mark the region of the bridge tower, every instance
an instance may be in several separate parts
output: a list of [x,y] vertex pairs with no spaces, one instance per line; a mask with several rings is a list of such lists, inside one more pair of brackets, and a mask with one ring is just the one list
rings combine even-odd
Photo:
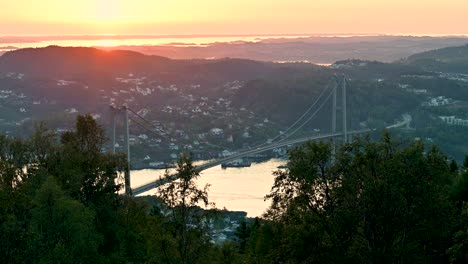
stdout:
[[130,158],[129,137],[129,133],[128,110],[128,106],[124,105],[120,108],[114,105],[111,105],[111,129],[112,153],[115,154],[116,152],[115,148],[116,142],[116,122],[117,116],[123,116],[124,126],[124,144],[127,162],[127,165],[125,169],[124,175],[125,187],[125,195],[132,195],[132,192],[130,182]]
[[337,91],[340,86],[342,93],[341,104],[342,120],[342,128],[344,144],[348,142],[347,119],[347,81],[345,76],[343,75],[341,79],[336,75],[332,78],[334,78],[335,84],[333,88],[332,101],[332,132],[333,134],[337,132]]
[[128,111],[128,106],[123,104],[122,111],[124,111],[124,125],[125,129],[124,133],[125,147],[127,159],[127,167],[126,165],[124,180],[125,178],[125,194],[128,195],[132,195],[132,192],[130,182],[130,157],[129,136],[129,132]]
[[343,74],[342,79],[342,103],[343,127],[344,144],[346,144],[348,139],[347,128],[347,96],[346,92],[347,86],[347,80],[345,76]]
[[337,88],[339,81],[338,82],[338,78],[336,75],[332,77],[335,81],[335,83],[333,87],[332,104],[332,134],[336,133],[337,115]]
[[116,135],[116,117],[118,113],[119,109],[118,111],[117,107],[113,104],[110,105],[111,123],[111,140],[112,148],[111,146],[112,152],[112,154],[115,154]]

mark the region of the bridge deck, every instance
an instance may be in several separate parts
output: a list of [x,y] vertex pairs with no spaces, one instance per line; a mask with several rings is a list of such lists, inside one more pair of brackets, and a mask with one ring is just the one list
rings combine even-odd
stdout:
[[[316,140],[325,139],[343,136],[343,133],[335,133],[333,134],[329,134],[309,137],[305,137],[293,140],[281,142],[274,144],[256,148],[245,151],[241,153],[237,153],[225,158],[220,159],[197,166],[197,171],[202,171],[222,164],[223,163],[238,159],[246,156],[263,152],[277,148],[296,144],[301,143],[312,140]],[[155,180],[134,188],[132,191],[133,195],[138,195],[145,192],[158,187],[164,184],[177,179],[177,174],[168,176],[162,179]],[[366,129],[360,130],[349,131],[347,135],[359,134],[366,133],[371,131],[371,129]]]

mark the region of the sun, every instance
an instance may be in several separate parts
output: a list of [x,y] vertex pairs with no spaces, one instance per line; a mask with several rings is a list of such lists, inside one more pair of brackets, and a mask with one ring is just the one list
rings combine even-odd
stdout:
[[121,22],[122,20],[122,14],[120,8],[119,9],[120,6],[116,1],[112,0],[98,0],[96,1],[95,12],[96,10],[95,15],[96,22],[101,23],[112,23]]

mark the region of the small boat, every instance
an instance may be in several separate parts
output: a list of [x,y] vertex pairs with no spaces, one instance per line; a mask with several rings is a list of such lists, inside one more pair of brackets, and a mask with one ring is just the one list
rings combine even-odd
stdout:
[[150,163],[149,167],[152,169],[169,169],[177,167],[172,163],[156,162],[152,162],[154,163]]
[[221,166],[223,169],[231,167],[234,168],[249,167],[251,166],[251,162],[247,161],[232,161],[234,162],[230,162],[222,163]]
[[287,169],[290,167],[286,164],[284,165],[277,166],[278,169]]

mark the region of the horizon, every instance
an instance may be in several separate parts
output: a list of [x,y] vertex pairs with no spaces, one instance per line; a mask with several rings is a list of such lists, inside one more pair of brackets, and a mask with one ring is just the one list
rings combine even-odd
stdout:
[[[438,40],[456,41],[460,44],[460,40],[464,40],[468,39],[468,35],[396,35],[374,34],[350,34],[340,33],[338,34],[235,34],[231,35],[227,34],[178,35],[71,35],[65,36],[61,35],[51,36],[42,35],[30,36],[0,36],[0,55],[8,51],[26,48],[42,48],[50,46],[69,47],[88,47],[107,48],[124,47],[130,50],[135,48],[147,46],[160,47],[170,46],[182,48],[185,47],[208,47],[218,43],[231,44],[263,43],[276,42],[299,43],[299,42],[318,43],[331,41],[346,42],[368,41],[373,42],[385,39],[402,39],[418,41]],[[318,64],[329,64],[330,62],[319,61]],[[170,55],[156,53],[170,58]],[[148,51],[139,50],[140,53],[147,53]],[[440,48],[445,46],[434,46],[434,48]],[[286,61],[282,58],[277,61]],[[232,56],[225,53],[224,56]]]
[[303,37],[307,38],[320,37],[324,38],[331,37],[341,38],[354,37],[468,37],[468,33],[438,34],[401,33],[295,33],[257,33],[259,34],[251,33],[236,33],[232,34],[218,33],[196,34],[133,34],[128,34],[15,34],[0,34],[0,38],[13,37],[19,38],[23,37],[40,38],[75,38],[80,37],[101,38],[176,38],[199,37],[254,37],[258,36],[273,37],[280,37],[284,36],[297,37]]

